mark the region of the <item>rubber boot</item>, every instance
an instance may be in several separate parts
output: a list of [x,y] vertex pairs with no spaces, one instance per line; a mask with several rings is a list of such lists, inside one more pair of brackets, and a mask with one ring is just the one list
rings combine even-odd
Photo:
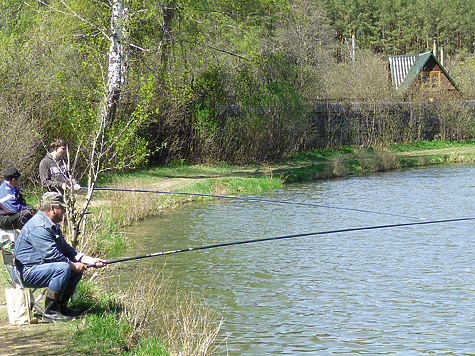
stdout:
[[65,322],[73,320],[71,317],[61,314],[60,309],[60,305],[61,293],[53,292],[48,289],[46,293],[45,302],[45,311],[43,315],[43,320],[48,321],[60,321]]
[[60,306],[59,311],[64,315],[72,317],[79,315],[83,312],[79,309],[72,308],[68,307],[68,303],[70,298],[71,298],[71,295],[64,292],[61,298],[59,306]]

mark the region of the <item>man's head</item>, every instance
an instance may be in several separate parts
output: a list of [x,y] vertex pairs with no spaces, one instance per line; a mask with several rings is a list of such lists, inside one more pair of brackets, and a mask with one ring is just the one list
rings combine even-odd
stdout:
[[4,178],[10,185],[14,187],[18,187],[20,185],[20,181],[21,173],[14,167],[12,167],[5,170],[4,174]]
[[55,139],[57,140],[52,141],[49,146],[50,152],[54,157],[56,159],[58,159],[64,157],[66,153],[67,147],[66,143],[64,140],[60,139]]
[[60,193],[54,192],[46,192],[42,197],[40,205],[40,210],[44,212],[54,223],[59,223],[61,222],[66,211],[67,205],[63,197]]

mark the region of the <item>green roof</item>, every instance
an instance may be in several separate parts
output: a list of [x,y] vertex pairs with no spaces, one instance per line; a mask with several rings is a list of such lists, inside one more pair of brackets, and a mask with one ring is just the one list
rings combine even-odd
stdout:
[[397,56],[391,56],[389,57],[392,81],[397,93],[403,94],[410,88],[420,72],[421,72],[428,61],[432,57],[450,81],[459,92],[460,90],[442,65],[432,53],[434,52],[430,51],[421,54],[417,54]]

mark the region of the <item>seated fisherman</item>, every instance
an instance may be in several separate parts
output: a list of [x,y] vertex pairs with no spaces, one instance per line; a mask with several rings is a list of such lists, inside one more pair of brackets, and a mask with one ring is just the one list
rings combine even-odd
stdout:
[[44,320],[63,321],[69,321],[78,311],[68,307],[68,302],[88,265],[93,264],[97,267],[104,267],[107,261],[87,256],[71,247],[63,237],[59,224],[62,220],[67,206],[62,195],[56,192],[48,192],[43,195],[38,213],[34,215],[22,229],[16,241],[14,250],[16,261],[16,267],[23,282],[26,287],[47,288],[45,296],[45,307]]
[[21,229],[24,225],[35,213],[34,209],[26,205],[26,202],[19,190],[21,173],[15,168],[8,168],[4,173],[4,180],[0,187],[0,229],[5,229],[10,230],[17,229]]

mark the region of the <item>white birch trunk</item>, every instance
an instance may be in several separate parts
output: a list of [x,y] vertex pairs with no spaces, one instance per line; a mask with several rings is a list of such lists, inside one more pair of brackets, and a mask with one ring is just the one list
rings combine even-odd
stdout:
[[126,79],[128,59],[126,54],[125,45],[128,33],[127,28],[129,17],[129,0],[113,0],[111,19],[110,36],[110,42],[108,58],[108,75],[107,86],[104,91],[104,96],[101,105],[98,118],[98,128],[92,146],[90,160],[87,196],[82,211],[78,220],[74,222],[76,227],[73,232],[72,245],[74,247],[78,245],[79,231],[79,225],[82,224],[82,231],[85,231],[87,212],[88,207],[93,195],[93,190],[98,176],[101,171],[102,163],[106,142],[106,130],[112,126],[122,87]]
[[102,120],[104,117],[108,124],[111,124],[120,95],[121,89],[125,81],[127,70],[127,57],[125,53],[124,44],[127,38],[128,33],[126,27],[128,20],[129,11],[128,4],[128,0],[113,0],[111,23],[111,39],[109,48],[108,65],[108,80],[102,109],[100,114]]

